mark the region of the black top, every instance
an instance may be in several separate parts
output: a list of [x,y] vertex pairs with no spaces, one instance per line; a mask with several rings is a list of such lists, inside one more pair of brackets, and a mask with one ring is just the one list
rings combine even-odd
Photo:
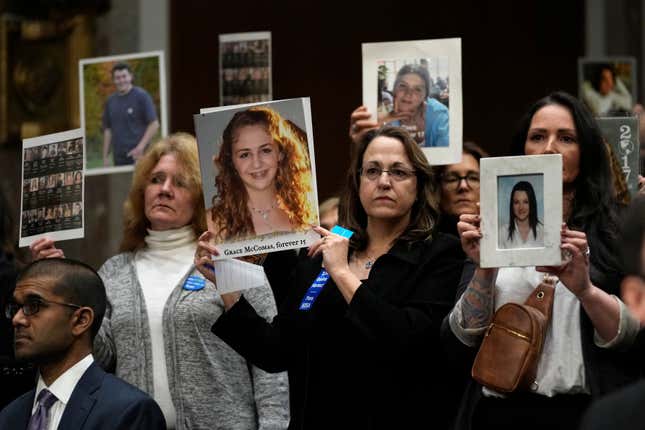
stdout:
[[[292,287],[272,324],[263,320],[243,298],[217,320],[211,330],[252,363],[270,372],[289,371],[291,414],[290,429],[363,429],[428,428],[429,424],[445,429],[456,402],[449,383],[450,372],[446,372],[447,361],[440,351],[439,336],[441,321],[452,307],[464,259],[459,243],[455,238],[438,233],[432,241],[410,243],[398,242],[374,263],[369,276],[356,291],[351,303],[347,304],[331,278],[309,312],[297,310],[305,292],[320,272],[322,259],[301,259],[292,277]],[[443,399],[439,404],[430,402],[433,396]]]

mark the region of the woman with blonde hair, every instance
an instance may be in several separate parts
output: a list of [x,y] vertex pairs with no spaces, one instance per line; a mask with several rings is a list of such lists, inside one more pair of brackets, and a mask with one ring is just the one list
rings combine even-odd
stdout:
[[305,132],[293,123],[268,107],[260,106],[237,112],[224,130],[219,155],[213,160],[218,173],[215,181],[218,194],[213,199],[213,205],[208,215],[209,228],[218,240],[242,239],[250,236],[268,234],[275,232],[304,230],[317,221],[311,197],[313,193],[311,167]]
[[[213,317],[224,313],[224,305],[213,284],[196,275],[193,259],[197,244],[195,237],[206,229],[204,208],[196,142],[193,136],[179,132],[151,145],[136,165],[130,192],[124,207],[124,233],[120,253],[107,261],[98,271],[105,284],[109,305],[94,345],[94,357],[102,366],[151,395],[161,407],[169,428],[184,429],[202,428],[215,429],[231,428],[260,429],[285,428],[288,421],[287,381],[284,374],[271,375],[253,366],[210,332]],[[271,290],[267,287],[254,289],[247,294],[267,319],[276,314],[276,309]],[[52,253],[53,243],[49,240],[33,245],[32,252],[38,259]]]

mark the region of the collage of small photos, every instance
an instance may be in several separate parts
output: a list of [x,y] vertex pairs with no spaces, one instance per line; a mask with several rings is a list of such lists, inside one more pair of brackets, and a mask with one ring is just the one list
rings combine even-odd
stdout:
[[272,100],[271,75],[271,42],[270,33],[259,33],[229,34],[220,36],[220,95],[221,105],[232,105],[268,101]]
[[83,146],[82,137],[62,141],[28,146],[23,149],[23,185],[21,217],[21,238],[31,237],[47,232],[56,232],[60,231],[82,229],[83,225],[82,209],[83,205]]

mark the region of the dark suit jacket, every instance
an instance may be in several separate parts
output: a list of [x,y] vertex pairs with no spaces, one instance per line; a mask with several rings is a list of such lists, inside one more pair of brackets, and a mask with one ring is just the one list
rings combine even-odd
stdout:
[[641,430],[645,429],[645,411],[643,407],[645,404],[645,381],[640,381],[624,388],[594,403],[587,412],[582,422],[581,430],[602,430],[606,429],[619,430]]
[[[103,371],[97,364],[93,363],[82,376],[73,391],[62,417],[58,428],[68,430],[93,429],[166,429],[164,417],[159,407],[153,399],[143,392],[114,376]],[[0,429],[26,429],[30,418],[34,400],[35,390],[31,390],[12,402],[0,412]]]

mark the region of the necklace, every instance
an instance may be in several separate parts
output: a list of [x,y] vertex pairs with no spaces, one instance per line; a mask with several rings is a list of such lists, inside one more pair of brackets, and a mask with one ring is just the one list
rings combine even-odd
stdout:
[[263,209],[258,209],[250,205],[249,206],[251,210],[259,215],[267,225],[269,227],[273,230],[273,226],[270,224],[269,220],[269,216],[271,211],[276,208],[276,202],[274,199],[274,201],[269,208]]
[[[370,257],[369,255],[365,254],[366,261],[363,264],[364,269],[369,270],[374,266],[375,260],[379,257]],[[356,257],[357,262],[360,266],[362,258]]]

